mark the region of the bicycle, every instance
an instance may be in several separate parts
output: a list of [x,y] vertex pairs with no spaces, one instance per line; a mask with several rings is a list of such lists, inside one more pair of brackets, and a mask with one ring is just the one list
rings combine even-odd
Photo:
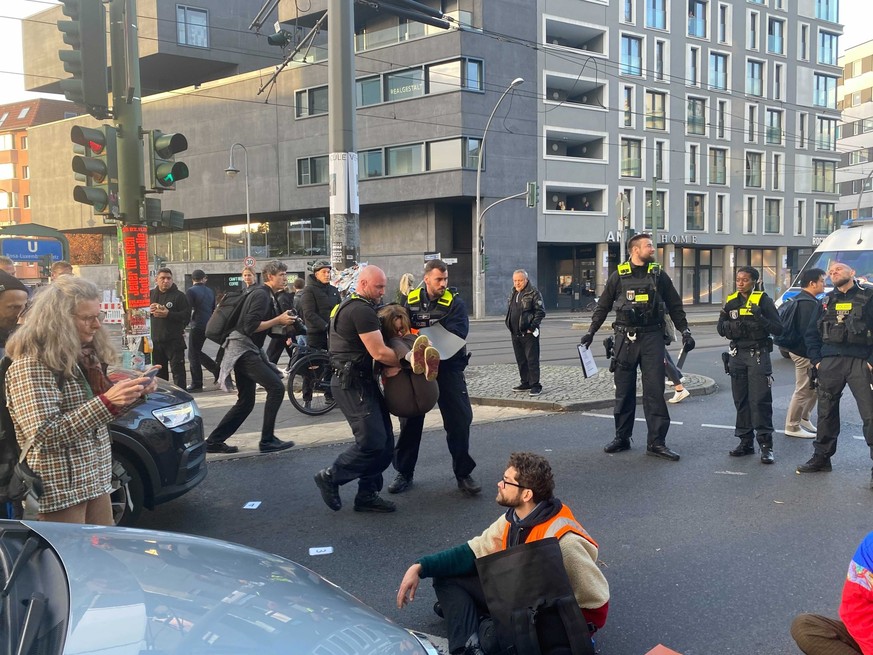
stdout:
[[336,406],[336,402],[331,393],[330,386],[332,371],[328,351],[296,347],[295,352],[295,360],[291,363],[287,379],[287,388],[288,398],[296,409],[302,413],[312,416],[324,415]]

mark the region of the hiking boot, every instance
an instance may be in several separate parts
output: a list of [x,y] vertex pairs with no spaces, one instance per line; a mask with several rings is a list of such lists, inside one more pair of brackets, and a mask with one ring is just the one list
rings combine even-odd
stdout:
[[761,462],[765,464],[772,464],[776,461],[773,454],[772,445],[760,445],[760,451],[761,455],[760,456]]
[[430,345],[429,339],[424,335],[420,335],[415,339],[411,352],[411,362],[413,374],[425,374],[425,351]]
[[399,472],[392,483],[388,487],[388,493],[395,494],[401,493],[411,487],[413,483],[413,475],[405,475]]
[[431,382],[437,379],[440,360],[440,355],[437,349],[431,346],[425,348],[423,356],[424,358],[425,377],[427,381]]
[[796,473],[827,472],[832,471],[832,466],[829,457],[823,455],[815,454],[806,462],[796,468]]
[[389,513],[396,511],[396,505],[392,502],[384,499],[376,492],[369,494],[356,496],[354,503],[354,511],[360,512]]
[[314,480],[321,493],[321,495],[325,503],[331,510],[336,511],[340,510],[342,506],[341,499],[339,493],[339,485],[334,482],[332,475],[329,469],[323,469],[314,476]]
[[522,383],[512,388],[512,391],[518,393],[528,391],[531,389],[531,385],[530,385],[526,383]]
[[745,440],[741,440],[738,446],[734,449],[729,451],[729,455],[733,457],[740,457],[750,455],[755,455],[755,450],[754,445],[752,441]]
[[631,446],[629,440],[624,438],[616,437],[603,448],[604,452],[612,454],[615,453],[630,450]]

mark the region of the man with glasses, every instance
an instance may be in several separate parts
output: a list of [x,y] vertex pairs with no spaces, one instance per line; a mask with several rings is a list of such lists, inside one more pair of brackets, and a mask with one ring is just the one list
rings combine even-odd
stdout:
[[225,379],[232,369],[234,373],[238,394],[238,400],[208,437],[206,448],[208,453],[238,453],[238,447],[226,444],[226,440],[235,433],[254,408],[257,384],[261,385],[267,392],[259,449],[261,453],[277,452],[295,446],[293,441],[282,441],[274,435],[276,417],[283,400],[285,390],[279,370],[269,362],[262,348],[268,332],[274,327],[292,325],[296,319],[279,309],[275,294],[286,286],[286,265],[278,260],[266,264],[262,272],[263,284],[255,287],[247,293],[237,325],[224,343],[225,352],[218,379]]
[[[485,653],[479,642],[480,616],[488,614],[483,588],[477,573],[476,560],[512,547],[551,537],[557,537],[567,576],[584,619],[592,632],[605,624],[608,611],[609,586],[597,564],[598,546],[576,519],[570,509],[554,496],[554,478],[548,461],[540,455],[529,453],[512,453],[502,479],[498,481],[496,502],[508,510],[480,535],[456,547],[421,558],[406,571],[397,593],[397,607],[401,608],[414,599],[421,578],[433,577],[438,603],[434,610],[446,619],[449,633],[449,652],[453,654],[478,655]],[[526,576],[522,569],[517,575]]]
[[157,273],[156,286],[150,292],[151,333],[153,342],[152,363],[161,366],[157,376],[165,380],[169,380],[168,363],[172,369],[173,383],[184,390],[187,385],[185,363],[185,346],[184,331],[190,319],[191,312],[187,297],[173,282],[173,272],[168,268],[160,268]]

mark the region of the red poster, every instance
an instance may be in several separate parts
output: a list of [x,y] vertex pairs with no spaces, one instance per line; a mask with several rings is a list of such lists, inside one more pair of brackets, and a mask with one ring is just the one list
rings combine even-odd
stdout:
[[149,296],[150,287],[149,274],[149,261],[147,227],[135,225],[122,227],[123,241],[124,267],[126,274],[126,282],[128,304],[128,308],[139,308],[148,307],[150,303]]

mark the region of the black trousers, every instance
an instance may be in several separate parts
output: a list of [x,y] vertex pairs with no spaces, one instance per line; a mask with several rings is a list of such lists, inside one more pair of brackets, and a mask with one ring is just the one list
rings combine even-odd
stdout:
[[814,450],[817,455],[831,457],[836,453],[837,439],[840,432],[840,409],[839,405],[843,390],[847,385],[855,399],[863,425],[863,435],[873,457],[873,391],[870,387],[873,377],[865,360],[852,357],[826,357],[820,363],[818,370],[818,422]]
[[665,348],[663,330],[646,332],[638,332],[634,342],[623,332],[615,332],[615,353],[616,369],[614,373],[614,380],[616,388],[616,400],[614,412],[616,437],[626,441],[630,440],[633,431],[636,407],[637,368],[641,370],[643,393],[643,408],[647,426],[647,445],[664,444],[670,424],[670,419],[664,394],[664,383],[665,373],[664,354]]
[[434,578],[433,586],[442,610],[448,632],[448,642],[450,654],[462,650],[470,637],[474,634],[478,635],[480,617],[488,614],[487,606],[482,586],[478,575],[474,573],[469,575],[456,577]]
[[207,439],[207,443],[219,443],[225,441],[236,432],[254,408],[256,395],[256,384],[261,384],[267,391],[260,442],[270,441],[274,436],[276,418],[285,394],[285,388],[280,375],[263,357],[262,353],[253,353],[249,352],[241,356],[235,363],[234,368],[238,397],[236,404],[230,409]]
[[772,395],[772,367],[770,355],[766,348],[747,349],[736,349],[736,354],[730,357],[729,366],[732,393],[736,411],[735,436],[750,444],[757,437],[758,444],[772,447],[773,442]]
[[331,468],[331,475],[337,484],[342,485],[358,479],[358,496],[364,496],[381,490],[383,485],[383,472],[390,466],[394,444],[393,426],[385,402],[374,381],[363,378],[354,379],[349,389],[342,389],[338,376],[334,375],[331,381],[331,391],[352,430],[355,442],[337,457]]
[[539,338],[529,333],[521,335],[512,335],[512,344],[515,357],[519,371],[520,381],[522,385],[528,385],[532,386],[540,383],[540,347]]
[[191,376],[191,382],[194,387],[202,387],[203,383],[202,368],[206,368],[217,380],[220,370],[219,365],[208,355],[201,351],[206,340],[205,329],[192,326],[189,335],[188,360]]
[[290,347],[285,344],[288,337],[269,337],[269,343],[266,352],[268,360],[274,364],[277,364],[283,352],[287,352],[289,359],[289,364],[293,357],[293,352]]
[[[438,406],[442,417],[449,451],[452,457],[453,471],[456,477],[464,477],[470,475],[476,465],[469,453],[470,427],[473,416],[462,367],[440,367],[437,380],[439,388]],[[424,415],[401,420],[401,429],[394,455],[394,469],[407,476],[413,475],[418,458],[424,423]]]
[[178,341],[162,342],[153,344],[152,363],[162,367],[157,376],[165,380],[169,380],[169,375],[168,364],[172,368],[173,384],[183,389],[187,387],[187,376],[185,366],[185,343],[183,337]]

